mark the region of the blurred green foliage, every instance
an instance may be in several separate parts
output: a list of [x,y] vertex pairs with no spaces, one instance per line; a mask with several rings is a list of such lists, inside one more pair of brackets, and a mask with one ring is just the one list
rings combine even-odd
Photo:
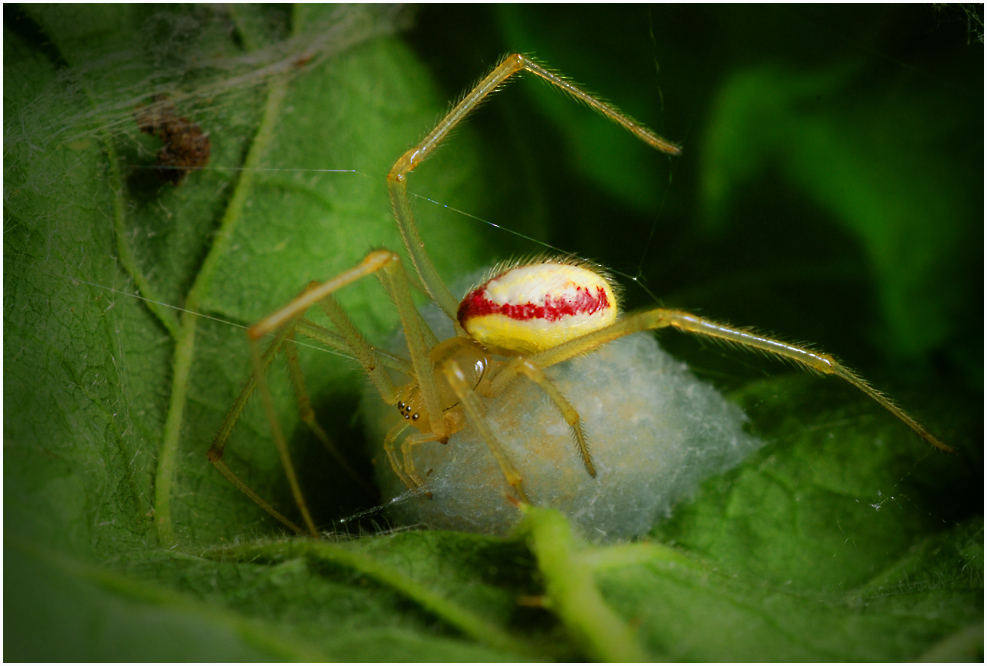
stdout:
[[[335,659],[389,661],[608,657],[583,630],[600,616],[634,627],[632,645],[650,657],[707,660],[983,659],[982,319],[970,303],[982,302],[983,46],[962,11],[927,7],[425,7],[420,9],[4,6],[4,379],[5,657],[12,660]],[[399,247],[382,178],[392,161],[435,121],[444,105],[510,49],[530,52],[686,147],[681,159],[658,156],[539,83],[521,82],[488,103],[412,180],[417,207],[426,241],[442,275],[453,277],[507,256],[543,251],[542,242],[601,262],[623,275],[629,308],[668,304],[815,343],[861,370],[962,453],[952,458],[931,452],[899,423],[845,387],[669,333],[661,340],[743,405],[768,446],[745,466],[711,482],[652,535],[675,552],[648,542],[593,549],[574,541],[551,567],[533,544],[552,524],[535,521],[518,540],[426,532],[364,535],[335,542],[269,541],[280,529],[209,467],[204,450],[249,371],[242,326],[279,307],[311,279],[326,279],[380,246]],[[154,179],[156,140],[139,133],[133,111],[163,92],[211,137],[211,161],[177,188]],[[347,485],[299,424],[284,377],[275,376],[275,394],[316,514],[326,525],[374,502]],[[302,355],[320,415],[337,442],[358,458],[355,405],[364,384],[351,363],[306,349]],[[292,506],[262,413],[250,408],[237,432],[230,464],[278,507]],[[340,297],[363,329],[382,340],[396,317],[370,280]],[[537,595],[557,589],[559,609],[568,601],[559,582],[589,568],[598,593],[582,617],[538,607]],[[166,480],[168,530],[159,491]],[[484,220],[525,235],[514,238]]]

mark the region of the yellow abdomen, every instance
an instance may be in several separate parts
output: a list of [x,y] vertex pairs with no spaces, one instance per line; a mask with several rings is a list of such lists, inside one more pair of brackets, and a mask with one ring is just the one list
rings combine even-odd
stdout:
[[486,346],[521,354],[533,354],[559,345],[612,324],[616,319],[618,310],[613,288],[604,276],[582,265],[546,262],[511,267],[467,294],[458,308],[458,320],[471,337]]

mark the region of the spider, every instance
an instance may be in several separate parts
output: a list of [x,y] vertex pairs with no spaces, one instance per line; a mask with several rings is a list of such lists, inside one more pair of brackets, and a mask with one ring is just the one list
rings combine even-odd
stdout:
[[[310,406],[293,341],[300,334],[352,355],[365,370],[381,400],[400,415],[398,423],[384,436],[383,449],[393,471],[407,489],[419,489],[426,483],[415,462],[416,452],[424,443],[447,443],[452,435],[469,428],[476,432],[502,476],[504,492],[523,502],[531,502],[523,473],[506,450],[487,417],[486,406],[524,379],[547,397],[567,429],[586,479],[597,477],[593,447],[588,443],[581,414],[545,371],[573,359],[602,353],[608,345],[633,334],[668,327],[790,360],[806,369],[842,378],[874,400],[936,448],[952,452],[897,405],[829,355],[678,310],[659,308],[621,315],[611,278],[587,262],[549,256],[500,265],[458,301],[436,272],[419,235],[407,189],[407,176],[425,161],[454,128],[487,97],[513,76],[525,71],[551,84],[613,121],[656,150],[672,155],[681,155],[681,148],[526,56],[511,53],[467,93],[418,144],[399,157],[386,178],[396,221],[415,273],[428,295],[452,326],[452,335],[441,340],[413,304],[411,283],[400,255],[388,250],[371,251],[359,264],[324,282],[310,284],[293,301],[247,329],[254,373],[229,411],[207,455],[220,472],[271,515],[298,533],[319,534],[302,494],[266,381],[266,371],[278,353],[284,352],[303,420],[331,450]],[[240,480],[222,461],[223,450],[252,391],[259,392],[304,528],[285,517]],[[408,357],[373,347],[358,331],[332,294],[367,276],[377,276],[398,309]],[[335,330],[319,325],[305,316],[312,306],[322,308]],[[394,373],[407,378],[405,385],[395,384]],[[261,349],[261,339],[273,336],[266,349]]]

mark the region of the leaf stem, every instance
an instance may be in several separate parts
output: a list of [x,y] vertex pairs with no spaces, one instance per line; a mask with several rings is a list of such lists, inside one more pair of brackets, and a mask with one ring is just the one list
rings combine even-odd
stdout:
[[125,225],[126,215],[124,204],[124,191],[116,152],[111,139],[103,128],[101,132],[104,146],[108,158],[109,172],[109,186],[113,194],[113,225],[119,264],[134,281],[147,307],[158,319],[174,339],[179,338],[179,322],[172,310],[162,304],[162,299],[140,269],[136,258],[127,238],[127,230]]
[[155,518],[159,543],[163,548],[175,544],[174,530],[171,513],[171,490],[176,472],[177,451],[179,446],[194,348],[194,342],[199,318],[196,314],[200,309],[219,261],[225,255],[249,194],[262,157],[273,137],[277,117],[287,92],[287,81],[275,80],[270,84],[265,108],[256,135],[239,174],[237,182],[209,251],[186,298],[185,310],[181,317],[173,361],[172,389],[155,480]]
[[526,535],[543,577],[551,609],[559,616],[572,638],[592,661],[631,662],[653,661],[641,648],[631,627],[606,603],[594,580],[592,567],[576,550],[576,544],[567,520],[558,511],[525,506],[525,518],[520,529]]

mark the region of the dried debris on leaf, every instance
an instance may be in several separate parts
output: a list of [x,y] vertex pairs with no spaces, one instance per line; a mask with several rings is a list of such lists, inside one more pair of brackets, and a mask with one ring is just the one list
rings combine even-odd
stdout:
[[160,138],[163,143],[157,155],[156,175],[164,182],[181,185],[191,170],[200,169],[208,164],[211,148],[209,137],[198,124],[178,115],[176,107],[168,95],[162,94],[155,96],[151,103],[137,108],[135,114],[140,131]]

